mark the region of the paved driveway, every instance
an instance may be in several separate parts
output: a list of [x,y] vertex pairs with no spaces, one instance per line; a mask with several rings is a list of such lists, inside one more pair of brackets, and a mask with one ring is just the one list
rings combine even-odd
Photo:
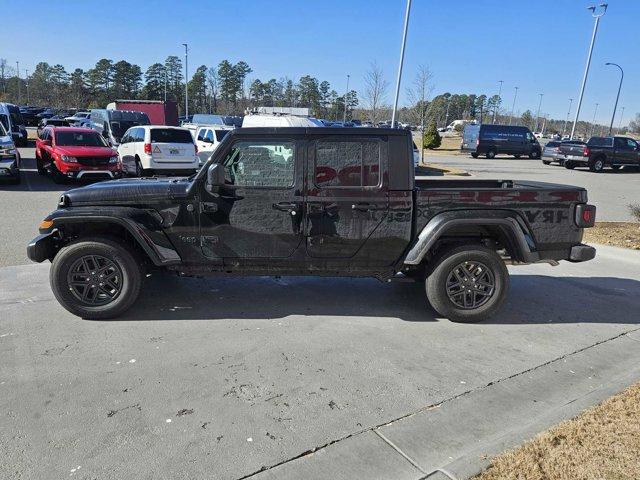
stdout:
[[[476,325],[456,324],[437,318],[427,304],[421,286],[356,279],[304,278],[183,279],[161,275],[148,278],[141,301],[119,321],[87,321],[71,316],[56,303],[48,286],[48,264],[0,268],[0,447],[5,479],[83,478],[245,478],[263,470],[267,478],[343,478],[417,478],[488,441],[586,395],[606,384],[619,370],[640,379],[640,351],[637,341],[625,338],[640,327],[640,254],[605,247],[595,261],[583,264],[539,265],[513,268],[512,287],[505,310],[492,320]],[[543,391],[529,385],[535,371]],[[430,412],[445,412],[450,416],[432,418]],[[598,353],[609,344],[609,354]],[[477,393],[490,395],[474,401]]]

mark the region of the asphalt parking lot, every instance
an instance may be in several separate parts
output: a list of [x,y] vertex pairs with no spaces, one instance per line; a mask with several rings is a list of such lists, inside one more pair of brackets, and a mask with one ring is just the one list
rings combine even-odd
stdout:
[[[48,264],[28,264],[24,251],[26,243],[36,232],[38,222],[54,207],[61,189],[47,178],[38,177],[28,150],[22,149],[25,171],[22,185],[0,187],[6,214],[0,232],[3,245],[0,274],[0,446],[7,479],[87,478],[218,478],[222,479],[367,478],[411,479],[443,477],[442,470],[462,479],[490,456],[640,379],[640,253],[602,246],[595,261],[579,264],[513,266],[511,290],[504,310],[489,321],[474,325],[456,324],[437,317],[428,305],[421,285],[406,283],[385,285],[369,279],[273,278],[182,279],[161,274],[148,277],[140,301],[118,321],[86,321],[68,314],[54,299],[48,284]],[[436,161],[442,164],[472,164],[476,175],[583,184],[564,177],[592,182],[591,201],[616,196],[621,206],[626,201],[615,178],[627,179],[637,190],[640,174],[594,174],[544,166],[530,160],[486,160],[444,156]],[[599,219],[619,220],[626,217],[608,217],[599,204]]]

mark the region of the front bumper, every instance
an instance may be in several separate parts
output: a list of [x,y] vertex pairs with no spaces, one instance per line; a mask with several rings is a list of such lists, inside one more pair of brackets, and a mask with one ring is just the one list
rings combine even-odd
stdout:
[[39,263],[47,259],[51,259],[55,251],[54,241],[55,239],[55,232],[48,232],[50,233],[41,234],[34,238],[27,246],[27,256],[31,261]]
[[575,263],[587,261],[591,260],[595,257],[596,253],[596,249],[594,247],[582,244],[576,245],[571,248],[569,258],[568,260]]
[[0,159],[0,179],[5,178],[15,178],[19,176],[18,161],[16,157],[12,157],[8,158],[4,157]]

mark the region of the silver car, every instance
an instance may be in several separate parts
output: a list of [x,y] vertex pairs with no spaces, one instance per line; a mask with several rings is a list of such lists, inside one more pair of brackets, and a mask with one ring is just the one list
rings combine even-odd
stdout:
[[560,149],[561,141],[550,141],[544,146],[541,157],[543,165],[548,165],[552,162],[558,162],[561,166],[564,160],[564,156],[560,153]]

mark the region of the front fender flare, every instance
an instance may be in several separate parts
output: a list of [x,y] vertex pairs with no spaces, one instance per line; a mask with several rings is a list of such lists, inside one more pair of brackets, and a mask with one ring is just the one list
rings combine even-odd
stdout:
[[404,263],[408,265],[418,265],[422,262],[429,251],[446,232],[452,228],[463,225],[490,226],[499,226],[508,236],[513,250],[512,254],[519,260],[525,263],[533,263],[539,260],[539,256],[535,249],[533,238],[526,225],[516,212],[508,210],[457,210],[440,213],[431,218],[419,235],[415,243],[406,255]]

